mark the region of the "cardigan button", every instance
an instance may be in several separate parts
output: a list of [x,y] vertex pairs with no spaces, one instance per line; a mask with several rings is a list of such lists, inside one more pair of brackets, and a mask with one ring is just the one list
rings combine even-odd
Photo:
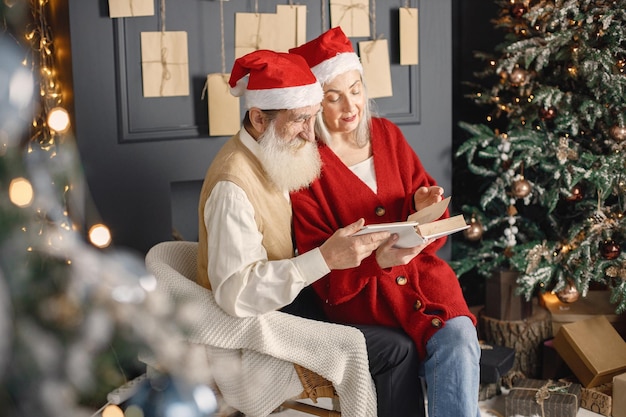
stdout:
[[431,320],[431,325],[435,328],[440,328],[442,325],[442,321],[441,319],[436,317]]
[[375,210],[375,214],[380,217],[384,216],[386,212],[385,208],[381,206],[377,206]]
[[419,310],[422,306],[422,302],[419,300],[417,300],[414,305],[414,310]]
[[408,281],[406,277],[404,276],[397,276],[396,279],[396,283],[401,286],[405,285],[407,282]]

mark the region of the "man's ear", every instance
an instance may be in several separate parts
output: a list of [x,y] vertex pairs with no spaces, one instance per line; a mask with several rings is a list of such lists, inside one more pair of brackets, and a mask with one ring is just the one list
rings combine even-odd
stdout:
[[249,118],[253,128],[256,132],[263,133],[267,127],[268,119],[259,108],[254,107],[249,109]]

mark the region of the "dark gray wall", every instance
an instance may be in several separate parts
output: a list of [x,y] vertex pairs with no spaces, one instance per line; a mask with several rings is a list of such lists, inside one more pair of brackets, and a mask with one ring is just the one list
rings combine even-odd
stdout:
[[[206,101],[200,98],[206,73],[221,72],[219,0],[167,0],[166,29],[188,31],[191,92],[189,97],[143,98],[141,94],[141,77],[139,32],[159,30],[159,16],[118,19],[108,18],[108,0],[68,0],[75,115],[75,134],[87,180],[94,203],[90,219],[94,218],[94,210],[111,229],[115,244],[144,252],[158,241],[171,240],[175,229],[187,240],[197,239],[196,201],[199,185],[214,155],[227,138],[208,136]],[[420,12],[419,44],[420,65],[407,67],[398,65],[398,9],[407,3],[403,0],[376,2],[376,32],[389,40],[391,58],[394,97],[376,99],[378,111],[398,124],[432,176],[448,190],[452,188],[452,2],[448,0],[420,0],[410,2],[411,7],[418,7]],[[224,1],[226,59],[228,72],[233,60],[234,12],[253,12],[254,2],[249,0]],[[321,1],[298,1],[307,6],[307,35],[310,40],[322,32]],[[289,4],[285,1],[261,0],[258,12],[274,12],[276,4]]]

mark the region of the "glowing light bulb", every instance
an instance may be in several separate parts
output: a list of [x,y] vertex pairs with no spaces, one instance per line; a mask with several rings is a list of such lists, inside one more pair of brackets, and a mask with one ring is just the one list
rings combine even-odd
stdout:
[[109,229],[105,225],[101,224],[96,224],[90,228],[88,235],[90,240],[93,245],[100,248],[104,248],[110,245],[111,241],[111,235]]
[[20,177],[12,180],[9,186],[9,198],[16,206],[21,207],[27,207],[32,203],[34,194],[32,186],[30,182],[26,178]]
[[70,124],[70,120],[68,112],[64,108],[58,107],[54,107],[49,113],[47,122],[49,127],[55,131],[61,133],[66,132],[69,128]]
[[124,413],[121,408],[116,405],[109,405],[103,410],[102,415],[102,417],[124,417]]

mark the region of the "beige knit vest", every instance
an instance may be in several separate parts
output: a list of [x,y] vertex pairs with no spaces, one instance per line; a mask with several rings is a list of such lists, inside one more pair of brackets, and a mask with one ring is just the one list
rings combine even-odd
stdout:
[[208,263],[208,251],[217,249],[208,247],[206,226],[204,222],[204,208],[207,200],[216,183],[222,181],[230,181],[243,189],[254,208],[256,221],[258,229],[263,236],[262,244],[266,251],[269,260],[287,259],[294,256],[294,252],[291,231],[291,208],[289,203],[282,192],[275,187],[267,178],[260,162],[254,155],[241,141],[238,134],[225,143],[214,159],[206,174],[200,196],[198,210],[199,219],[198,272],[197,280],[198,284],[210,289],[211,287],[207,269]]

